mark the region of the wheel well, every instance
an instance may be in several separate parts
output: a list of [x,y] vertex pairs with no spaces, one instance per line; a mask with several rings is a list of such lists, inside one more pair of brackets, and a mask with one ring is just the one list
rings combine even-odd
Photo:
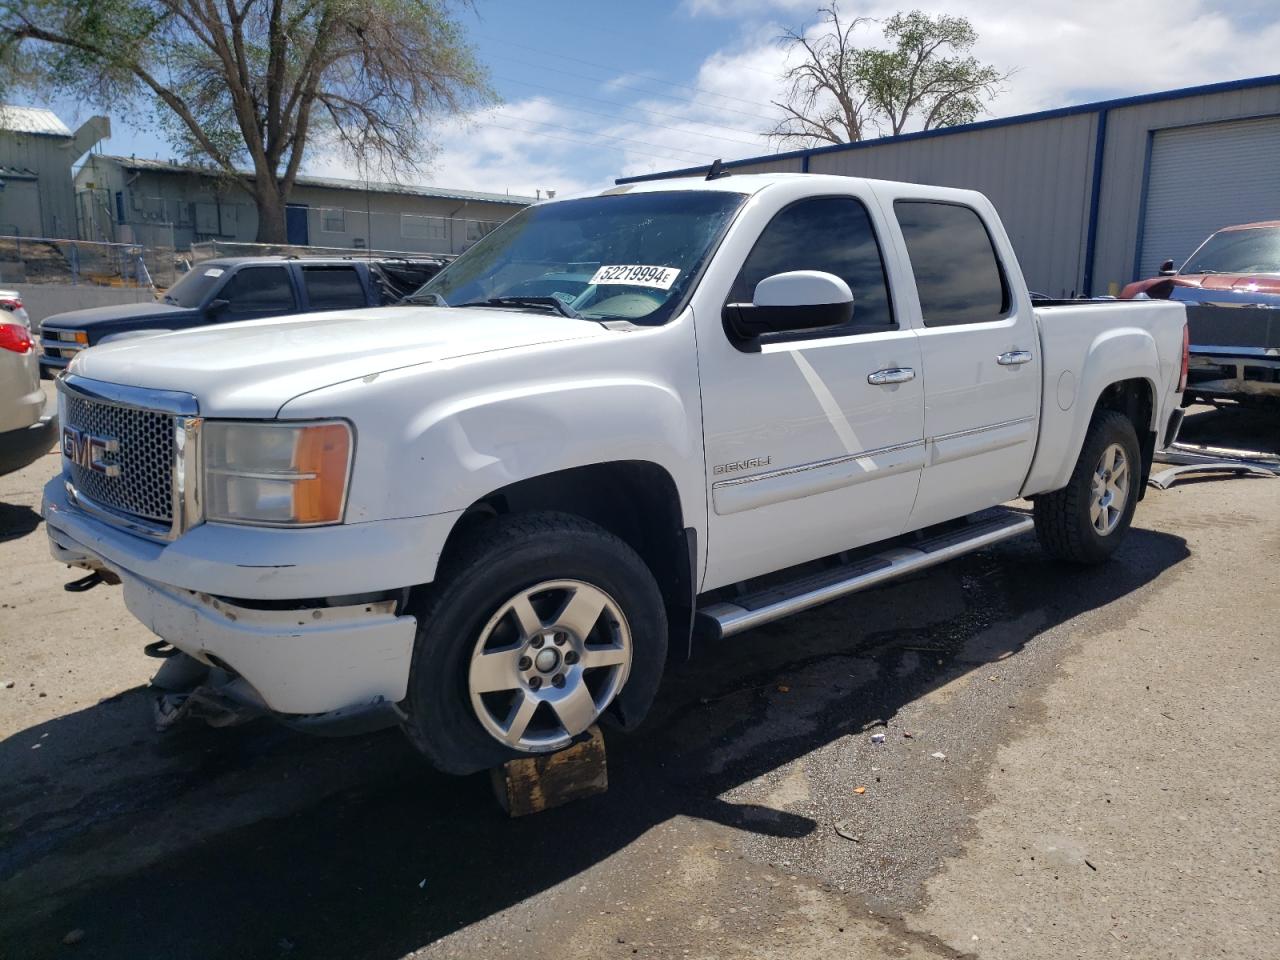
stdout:
[[1152,425],[1154,410],[1154,390],[1146,379],[1136,378],[1113,383],[1104,389],[1095,406],[1095,414],[1102,410],[1111,410],[1121,413],[1132,422],[1139,441],[1142,463],[1138,496],[1140,500],[1145,496],[1147,481],[1151,470],[1157,435]]
[[670,628],[668,647],[670,656],[687,657],[691,633],[695,587],[694,569],[696,554],[693,530],[685,528],[678,492],[674,480],[665,469],[649,461],[620,461],[572,468],[519,481],[491,493],[473,503],[456,523],[445,544],[444,557],[464,543],[476,525],[501,515],[549,510],[574,514],[601,526],[631,546],[652,571],[666,603]]

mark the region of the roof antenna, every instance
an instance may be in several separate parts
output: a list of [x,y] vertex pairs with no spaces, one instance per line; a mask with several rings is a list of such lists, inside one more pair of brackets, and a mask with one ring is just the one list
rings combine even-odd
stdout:
[[728,172],[723,170],[722,160],[718,157],[711,165],[706,175],[705,179],[708,181],[730,175]]

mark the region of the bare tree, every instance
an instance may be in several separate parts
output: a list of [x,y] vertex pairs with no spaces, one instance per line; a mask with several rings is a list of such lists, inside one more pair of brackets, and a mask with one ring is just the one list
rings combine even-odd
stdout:
[[802,50],[802,61],[785,71],[782,78],[789,86],[783,100],[773,102],[785,114],[767,135],[780,143],[794,142],[805,146],[818,141],[834,143],[855,142],[862,139],[869,122],[867,93],[862,90],[855,74],[858,51],[852,40],[855,29],[869,21],[865,18],[855,18],[843,24],[835,4],[819,9],[825,29],[811,39],[805,29],[787,31],[780,39],[780,44]]
[[853,32],[870,21],[860,17],[844,24],[834,4],[820,9],[820,30],[789,30],[779,41],[799,54],[800,61],[782,76],[788,86],[785,100],[776,103],[786,114],[767,135],[781,143],[856,142],[871,133],[897,135],[913,127],[925,130],[973,121],[1001,91],[1008,75],[968,54],[979,38],[967,18],[944,15],[932,17],[919,11],[896,14],[882,24],[888,48],[856,47]]
[[285,241],[285,208],[310,142],[335,146],[349,157],[392,173],[409,172],[431,156],[424,137],[433,119],[494,98],[452,11],[453,0],[5,0],[0,3],[0,67],[9,67],[11,83],[29,89],[71,94],[114,111],[139,103],[186,158],[214,167],[253,196],[259,212],[258,241]]

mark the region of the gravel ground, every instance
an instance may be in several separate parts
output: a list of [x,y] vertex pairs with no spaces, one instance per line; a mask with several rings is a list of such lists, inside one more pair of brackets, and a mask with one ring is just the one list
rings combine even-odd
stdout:
[[[1016,541],[706,649],[669,675],[651,721],[633,736],[609,735],[609,793],[520,822],[501,816],[484,777],[450,779],[427,771],[396,732],[342,740],[311,739],[268,724],[154,733],[144,684],[158,663],[144,649],[151,638],[125,613],[117,588],[63,594],[70,573],[49,560],[34,507],[53,457],[0,482],[0,957],[894,957],[1272,957],[1280,930],[1278,742],[1280,483],[1268,480],[1195,481],[1147,496],[1128,543],[1107,567],[1079,573],[1045,562],[1032,540]],[[1188,420],[1189,437],[1253,447],[1280,432],[1262,415],[1200,411]]]

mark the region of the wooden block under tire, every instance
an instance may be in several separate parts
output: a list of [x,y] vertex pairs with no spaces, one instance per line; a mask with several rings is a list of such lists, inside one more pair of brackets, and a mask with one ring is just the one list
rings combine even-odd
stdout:
[[582,738],[565,749],[549,754],[509,761],[501,767],[491,770],[492,785],[499,804],[512,818],[528,815],[557,807],[579,799],[605,792],[608,787],[606,751],[603,737],[598,727],[592,726]]

